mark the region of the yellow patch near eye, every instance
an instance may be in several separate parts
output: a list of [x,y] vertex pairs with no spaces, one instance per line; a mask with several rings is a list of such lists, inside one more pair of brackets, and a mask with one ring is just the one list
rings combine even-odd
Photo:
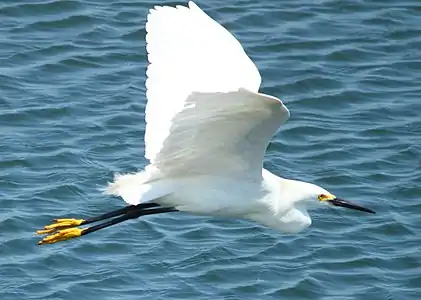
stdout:
[[324,194],[320,194],[318,197],[319,201],[324,201],[331,200],[335,198],[334,196],[330,194],[328,195]]

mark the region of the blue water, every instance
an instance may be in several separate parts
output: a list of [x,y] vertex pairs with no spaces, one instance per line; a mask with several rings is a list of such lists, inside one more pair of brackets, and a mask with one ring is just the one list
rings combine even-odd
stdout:
[[341,210],[312,210],[313,224],[305,233],[285,235],[246,221],[199,217],[179,213],[153,216],[125,223],[73,241],[39,247],[34,232],[55,217],[65,216],[88,217],[124,206],[121,200],[104,196],[98,190],[117,172],[136,171],[147,164],[143,156],[146,58],[144,36],[147,11],[157,1],[101,0],[1,0],[0,8],[0,300],[60,299],[266,299],[421,299],[421,53],[421,3],[417,0],[402,1],[268,0],[198,1],[202,8],[236,35],[260,70],[263,80],[261,91],[281,98],[291,111],[291,118],[269,146],[264,165],[276,174],[319,184],[341,197],[359,202],[377,211],[377,215]]

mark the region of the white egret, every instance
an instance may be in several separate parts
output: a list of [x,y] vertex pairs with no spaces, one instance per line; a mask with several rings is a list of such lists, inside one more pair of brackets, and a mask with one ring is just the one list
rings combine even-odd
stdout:
[[[207,15],[194,2],[189,2],[187,7],[156,6],[148,15],[146,30],[148,60],[146,88],[147,104],[146,109],[145,156],[150,162],[142,172],[116,176],[106,189],[107,194],[122,197],[129,206],[94,218],[86,219],[58,219],[37,233],[48,234],[39,244],[53,243],[84,235],[115,224],[144,215],[178,211],[201,215],[212,215],[248,219],[287,233],[297,233],[312,224],[307,209],[319,205],[328,204],[373,213],[373,211],[338,198],[326,190],[314,184],[282,178],[263,168],[262,163],[264,154],[270,140],[277,130],[289,117],[289,111],[279,99],[258,92],[261,78],[257,68],[244,51],[240,43],[223,27]],[[110,221],[90,227],[81,228],[76,227],[114,217]]]

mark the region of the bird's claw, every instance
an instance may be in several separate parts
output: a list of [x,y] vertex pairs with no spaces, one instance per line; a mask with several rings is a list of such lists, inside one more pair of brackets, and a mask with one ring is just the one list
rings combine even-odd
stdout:
[[82,219],[54,219],[52,224],[45,226],[43,230],[39,230],[35,232],[38,234],[48,234],[53,233],[59,230],[75,227],[81,225],[84,220]]
[[75,227],[77,228],[70,228],[59,230],[52,234],[47,236],[41,240],[38,244],[39,245],[48,244],[52,244],[58,242],[67,240],[81,236],[84,230],[84,229],[79,228]]

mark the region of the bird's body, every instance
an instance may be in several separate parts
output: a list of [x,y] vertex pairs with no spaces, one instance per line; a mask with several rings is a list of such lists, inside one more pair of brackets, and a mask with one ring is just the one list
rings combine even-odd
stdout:
[[[262,162],[267,147],[271,139],[281,125],[288,120],[290,113],[283,103],[275,97],[259,93],[261,78],[257,68],[244,51],[240,43],[224,28],[208,16],[194,2],[189,2],[188,7],[156,7],[150,11],[146,25],[146,39],[149,64],[147,70],[146,90],[147,104],[145,114],[146,127],[145,138],[145,158],[150,161],[143,171],[134,174],[118,175],[106,189],[106,193],[123,198],[131,207],[88,220],[64,219],[48,226],[38,233],[54,233],[40,243],[51,243],[88,233],[141,215],[174,211],[181,211],[199,215],[212,215],[250,219],[283,232],[296,233],[309,226],[311,221],[306,209],[323,202],[370,212],[372,211],[346,202],[314,184],[282,178],[264,169]],[[73,227],[116,216],[122,214],[121,219],[84,229]]]
[[[290,180],[279,177],[265,169],[262,169],[260,178],[242,177],[223,177],[216,175],[206,175],[202,174],[179,177],[168,178],[159,175],[159,171],[150,166],[143,172],[134,174],[118,175],[107,189],[107,193],[127,199],[128,203],[134,205],[144,202],[151,201],[165,207],[173,207],[180,211],[198,215],[210,215],[234,218],[250,219],[283,232],[296,233],[307,227],[311,224],[311,220],[304,206],[297,205],[294,201],[294,194],[289,187],[292,184],[311,188],[313,184]],[[133,194],[137,197],[132,198]]]

